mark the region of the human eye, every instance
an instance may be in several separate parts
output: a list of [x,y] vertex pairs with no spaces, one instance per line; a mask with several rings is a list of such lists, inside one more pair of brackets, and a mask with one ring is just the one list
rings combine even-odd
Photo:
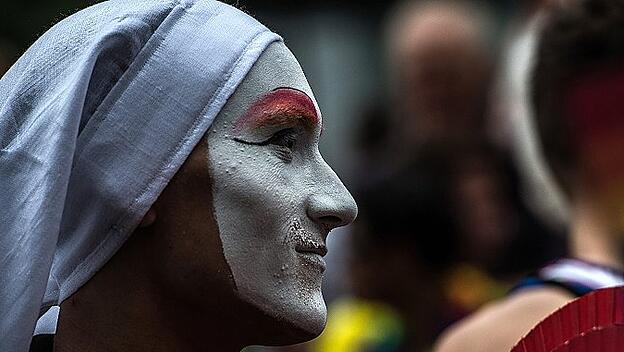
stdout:
[[292,161],[293,156],[293,152],[297,142],[297,131],[293,128],[287,128],[278,131],[266,140],[259,142],[252,142],[236,138],[234,140],[242,144],[261,146],[269,146],[273,148],[279,158],[288,163]]
[[292,150],[295,146],[297,138],[294,128],[288,128],[279,131],[269,138],[266,142],[268,144],[277,146]]

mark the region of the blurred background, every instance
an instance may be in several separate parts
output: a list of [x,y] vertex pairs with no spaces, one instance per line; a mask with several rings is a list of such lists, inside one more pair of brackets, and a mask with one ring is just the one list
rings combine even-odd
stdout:
[[[566,210],[534,145],[526,87],[536,20],[549,6],[548,0],[432,1],[331,1],[242,0],[227,2],[245,10],[282,36],[299,60],[311,84],[323,115],[325,127],[320,150],[354,195],[360,207],[360,216],[353,226],[332,232],[328,240],[328,267],[324,288],[329,310],[328,328],[318,339],[306,344],[283,348],[251,347],[247,351],[371,352],[429,351],[440,331],[491,300],[503,296],[518,278],[566,252]],[[33,0],[29,1],[4,1],[0,20],[0,73],[5,72],[36,38],[63,17],[99,1],[69,0]]]

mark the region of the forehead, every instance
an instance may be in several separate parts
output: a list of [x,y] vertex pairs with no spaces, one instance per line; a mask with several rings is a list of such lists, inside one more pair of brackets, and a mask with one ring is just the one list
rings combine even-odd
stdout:
[[299,64],[294,56],[289,49],[285,46],[283,42],[275,42],[270,45],[261,55],[250,71],[230,98],[215,120],[215,124],[222,124],[228,122],[232,122],[242,115],[267,94],[280,88],[291,88],[304,93],[310,98],[319,117],[318,106],[308,82]]

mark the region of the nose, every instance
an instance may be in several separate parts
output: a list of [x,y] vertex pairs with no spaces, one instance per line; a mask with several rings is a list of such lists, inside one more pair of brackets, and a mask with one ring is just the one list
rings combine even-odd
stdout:
[[357,204],[350,193],[329,165],[323,161],[320,169],[321,177],[316,177],[317,181],[313,183],[313,190],[310,195],[307,202],[307,214],[312,220],[321,225],[329,231],[335,228],[347,225],[354,221],[358,213]]

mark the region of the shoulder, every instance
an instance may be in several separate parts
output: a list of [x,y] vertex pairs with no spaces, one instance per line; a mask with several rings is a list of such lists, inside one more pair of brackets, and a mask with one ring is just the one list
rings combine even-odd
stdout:
[[457,351],[468,352],[476,351],[483,352],[493,352],[508,351],[526,334],[538,323],[547,316],[575,298],[562,289],[551,287],[542,287],[540,288],[526,289],[504,299],[487,305],[472,315],[449,328],[438,341],[435,352],[453,352]]

